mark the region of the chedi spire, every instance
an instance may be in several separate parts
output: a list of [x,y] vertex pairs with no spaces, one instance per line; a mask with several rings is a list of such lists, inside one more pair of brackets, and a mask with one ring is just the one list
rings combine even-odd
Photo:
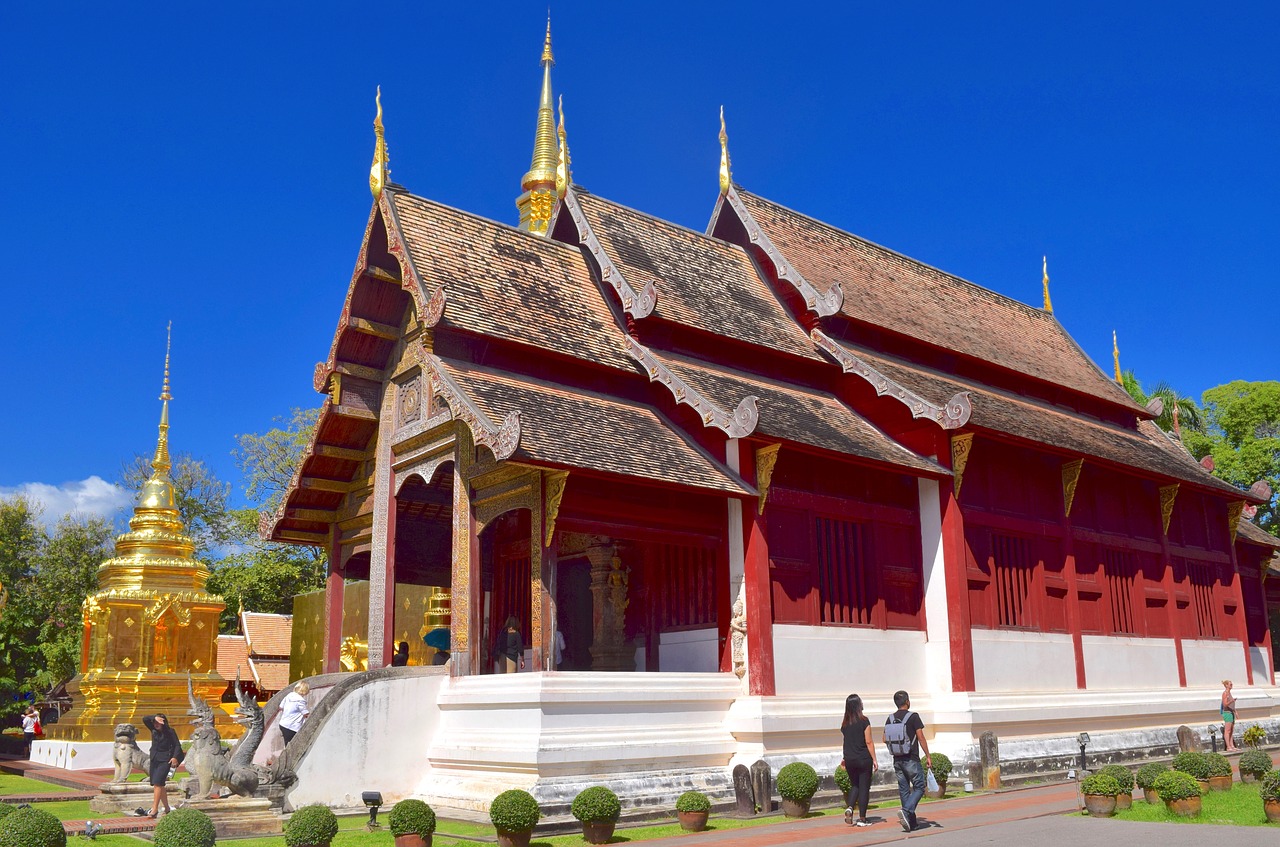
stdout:
[[557,168],[559,157],[551,80],[551,69],[554,64],[551,42],[550,19],[548,15],[547,28],[541,60],[543,75],[531,167],[521,180],[522,193],[515,202],[520,213],[519,228],[538,234],[546,234],[556,200]]

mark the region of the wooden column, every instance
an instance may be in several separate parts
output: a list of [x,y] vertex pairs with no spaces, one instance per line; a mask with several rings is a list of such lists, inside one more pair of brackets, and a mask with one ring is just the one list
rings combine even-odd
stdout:
[[1254,675],[1252,667],[1250,652],[1250,641],[1248,631],[1247,610],[1243,600],[1242,581],[1235,546],[1232,542],[1228,547],[1230,558],[1230,569],[1231,583],[1227,587],[1228,596],[1236,605],[1237,630],[1243,647],[1247,681],[1251,687],[1254,683]]
[[1077,688],[1083,690],[1087,688],[1087,679],[1084,658],[1079,603],[1073,524],[1070,518],[1070,511],[1074,503],[1082,465],[1078,461],[1064,464],[1062,469],[1063,479],[1064,507],[1060,522],[1062,537],[1062,554],[1064,558],[1063,574],[1067,585],[1066,610],[1067,626],[1072,638],[1076,675]]
[[[952,691],[974,691],[975,683],[971,618],[968,594],[967,559],[964,519],[954,485],[944,482],[940,487],[941,528],[948,603],[948,617],[951,652]],[[947,466],[951,465],[951,444],[946,433],[939,436],[941,442],[937,454]]]
[[367,623],[368,650],[367,659],[370,670],[388,665],[393,651],[390,641],[394,622],[395,505],[392,441],[394,415],[394,387],[388,382],[384,388],[374,457],[375,465],[373,481],[373,517],[369,579],[369,603]]
[[550,639],[554,635],[549,630],[550,612],[543,568],[545,547],[543,530],[544,476],[541,472],[535,472],[532,484],[535,493],[530,508],[529,572],[530,586],[530,625],[531,671],[546,670],[545,657],[549,655]]
[[[776,685],[772,619],[772,603],[767,534],[761,509],[754,504],[747,502],[742,504],[742,527],[744,538],[744,568],[747,671],[750,695],[771,696],[776,695]],[[754,481],[758,489],[760,484],[755,451],[743,448],[740,452],[742,478]]]
[[343,616],[345,570],[342,560],[342,546],[340,542],[340,531],[336,523],[331,526],[331,537],[328,554],[329,558],[325,589],[325,630],[323,672],[334,673],[341,671],[341,647]]
[[480,674],[480,648],[483,592],[481,586],[479,535],[469,487],[461,468],[463,457],[474,450],[469,438],[460,437],[453,472],[451,607],[452,677]]
[[1173,559],[1166,532],[1160,534],[1161,552],[1164,563],[1162,584],[1168,598],[1167,606],[1169,617],[1170,633],[1174,641],[1178,676],[1180,687],[1187,687],[1184,655],[1182,641],[1182,622],[1185,616],[1179,612],[1177,597],[1177,582],[1174,576]]

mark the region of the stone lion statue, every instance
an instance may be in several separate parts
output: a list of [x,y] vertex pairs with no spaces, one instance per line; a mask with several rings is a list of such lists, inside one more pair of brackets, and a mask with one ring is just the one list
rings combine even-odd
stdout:
[[149,772],[149,755],[140,749],[136,741],[137,730],[132,724],[120,724],[115,727],[114,734],[115,743],[113,750],[114,774],[111,783],[124,783],[133,769],[139,769],[145,772]]

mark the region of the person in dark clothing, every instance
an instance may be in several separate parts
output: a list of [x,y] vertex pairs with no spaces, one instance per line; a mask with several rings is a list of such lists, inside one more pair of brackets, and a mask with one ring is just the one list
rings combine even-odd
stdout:
[[[867,812],[872,774],[878,767],[869,722],[864,713],[862,699],[856,694],[850,694],[846,700],[846,707],[841,726],[843,738],[843,764],[849,777],[851,785],[844,816],[846,823],[860,827],[868,827]],[[858,808],[858,817],[856,823],[853,818],[855,802]]]
[[435,666],[445,665],[449,660],[452,654],[447,650],[439,650],[432,656],[432,665]]
[[519,627],[519,620],[515,617],[510,615],[498,636],[495,647],[495,657],[499,663],[501,673],[515,673],[517,669],[517,663],[520,670],[524,670],[525,664],[523,646],[523,640]]
[[[894,766],[902,805],[898,814],[903,830],[909,832],[915,829],[918,823],[916,809],[925,792],[926,778],[920,762],[920,750],[923,749],[927,767],[932,768],[931,757],[925,737],[923,721],[918,714],[910,710],[910,702],[908,691],[900,690],[894,694],[894,701],[898,709],[886,722],[886,733],[890,724],[902,724],[910,743],[909,751],[905,754],[894,753]],[[886,737],[886,744],[893,753],[893,747]]]
[[158,817],[162,804],[166,815],[172,811],[169,803],[165,786],[171,768],[176,768],[182,761],[185,755],[176,732],[169,724],[166,715],[159,713],[143,717],[143,723],[152,733],[151,744],[149,752],[150,760],[149,776],[153,791],[153,805],[147,816],[153,818]]
[[391,662],[391,667],[403,667],[408,665],[409,657],[409,646],[407,641],[402,641],[398,643],[397,651],[393,655]]

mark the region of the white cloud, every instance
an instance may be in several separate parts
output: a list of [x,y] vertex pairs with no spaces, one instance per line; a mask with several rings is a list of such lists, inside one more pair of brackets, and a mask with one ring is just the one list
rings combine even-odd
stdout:
[[41,521],[46,527],[53,527],[62,516],[73,513],[88,516],[99,516],[113,521],[121,510],[131,505],[135,495],[119,486],[94,475],[83,480],[67,482],[59,485],[35,482],[25,483],[12,487],[0,487],[0,496],[24,495],[43,506]]

